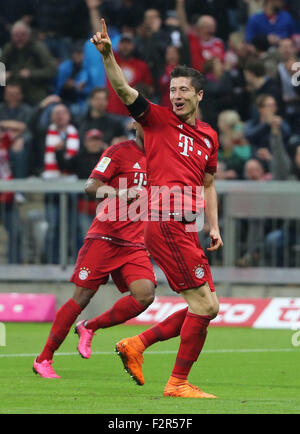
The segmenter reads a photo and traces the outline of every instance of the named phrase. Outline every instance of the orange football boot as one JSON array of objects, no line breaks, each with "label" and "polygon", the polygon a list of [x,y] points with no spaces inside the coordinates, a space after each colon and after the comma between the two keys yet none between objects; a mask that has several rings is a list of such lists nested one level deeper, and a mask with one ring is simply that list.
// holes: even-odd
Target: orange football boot
[{"label": "orange football boot", "polygon": [[207,394],[197,387],[191,384],[186,380],[184,380],[171,376],[164,390],[164,396],[174,397],[189,398],[203,398],[216,399],[217,397],[211,394]]},{"label": "orange football boot", "polygon": [[120,357],[123,363],[125,369],[131,376],[137,385],[144,385],[144,378],[142,370],[142,365],[144,360],[143,353],[145,347],[139,336],[135,336],[130,338],[126,338],[117,343],[115,349],[116,352]]}]

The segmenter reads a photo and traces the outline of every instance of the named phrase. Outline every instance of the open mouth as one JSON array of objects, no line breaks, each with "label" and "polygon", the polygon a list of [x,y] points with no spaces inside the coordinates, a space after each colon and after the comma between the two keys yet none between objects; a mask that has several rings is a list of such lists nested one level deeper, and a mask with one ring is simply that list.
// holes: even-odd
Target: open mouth
[{"label": "open mouth", "polygon": [[181,103],[175,103],[175,106],[178,111],[181,111],[184,107],[185,103],[184,105],[184,102],[179,102]]}]

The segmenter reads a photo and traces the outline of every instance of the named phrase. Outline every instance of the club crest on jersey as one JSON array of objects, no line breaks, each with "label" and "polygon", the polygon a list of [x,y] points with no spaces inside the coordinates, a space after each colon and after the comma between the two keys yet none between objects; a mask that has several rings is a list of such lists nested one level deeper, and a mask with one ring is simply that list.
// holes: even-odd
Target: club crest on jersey
[{"label": "club crest on jersey", "polygon": [[103,157],[97,166],[95,170],[101,172],[103,174],[109,165],[111,161],[112,160],[108,157]]},{"label": "club crest on jersey", "polygon": [[205,273],[204,268],[199,264],[193,268],[193,272],[194,272],[197,279],[202,279],[204,277]]},{"label": "club crest on jersey", "polygon": [[80,270],[79,275],[79,279],[82,280],[86,280],[91,272],[89,269],[90,268],[85,267],[81,267]]}]

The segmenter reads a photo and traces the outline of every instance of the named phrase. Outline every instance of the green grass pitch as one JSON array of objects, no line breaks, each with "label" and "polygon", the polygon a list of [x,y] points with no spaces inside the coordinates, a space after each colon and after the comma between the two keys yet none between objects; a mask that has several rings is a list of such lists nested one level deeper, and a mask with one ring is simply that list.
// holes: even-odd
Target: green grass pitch
[{"label": "green grass pitch", "polygon": [[173,367],[179,342],[179,338],[155,344],[145,352],[144,374],[146,383],[143,387],[136,385],[125,372],[119,358],[113,351],[116,342],[124,337],[135,335],[146,328],[133,326],[119,326],[98,332],[93,342],[93,354],[90,360],[84,360],[76,353],[77,337],[72,330],[55,357],[54,369],[63,378],[59,380],[44,380],[32,373],[33,356],[41,350],[48,335],[50,324],[17,324],[7,323],[6,328],[6,347],[0,347],[0,414],[24,413],[29,414],[47,413],[58,414],[82,413],[115,414],[187,414],[300,413],[300,348],[293,347],[291,341],[293,332],[285,330],[263,330],[232,328],[210,328],[204,350],[191,372],[189,381],[218,396],[218,400],[210,400],[167,398],[162,396],[163,389]]}]

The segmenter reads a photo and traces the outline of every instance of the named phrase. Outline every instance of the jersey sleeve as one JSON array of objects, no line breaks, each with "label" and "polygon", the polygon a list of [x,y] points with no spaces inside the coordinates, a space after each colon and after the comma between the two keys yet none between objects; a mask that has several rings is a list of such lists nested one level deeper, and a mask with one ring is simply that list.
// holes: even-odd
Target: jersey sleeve
[{"label": "jersey sleeve", "polygon": [[95,178],[107,183],[119,173],[120,165],[120,160],[117,152],[112,152],[114,144],[106,150],[102,155],[99,161],[91,173],[90,178]]},{"label": "jersey sleeve", "polygon": [[213,145],[213,149],[206,166],[205,171],[206,172],[212,174],[212,175],[216,173],[217,171],[217,167],[218,153],[219,145],[218,136],[216,132],[215,133]]},{"label": "jersey sleeve", "polygon": [[140,116],[136,118],[136,121],[140,124],[145,128],[151,127],[152,131],[153,130],[157,128],[161,128],[162,125],[166,123],[166,119],[169,111],[168,108],[157,105],[150,102],[145,112]]}]

